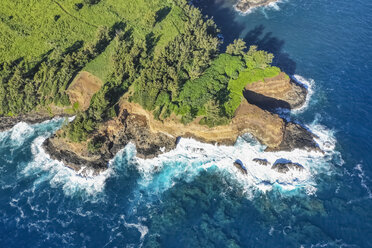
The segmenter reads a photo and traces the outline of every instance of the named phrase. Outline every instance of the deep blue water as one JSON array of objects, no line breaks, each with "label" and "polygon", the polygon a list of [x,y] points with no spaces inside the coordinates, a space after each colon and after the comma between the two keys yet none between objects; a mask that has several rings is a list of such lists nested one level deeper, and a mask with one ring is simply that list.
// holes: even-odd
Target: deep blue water
[{"label": "deep blue water", "polygon": [[[129,145],[117,156],[106,173],[98,177],[85,179],[48,158],[40,147],[41,142],[62,124],[63,120],[56,120],[36,125],[19,124],[8,132],[0,133],[0,247],[291,247],[372,247],[372,98],[372,0],[340,0],[336,1],[316,0],[291,0],[278,4],[279,9],[259,9],[245,16],[235,13],[229,0],[207,0],[196,3],[205,13],[214,17],[228,43],[238,36],[276,55],[275,64],[311,87],[313,94],[306,109],[292,114],[290,118],[302,123],[319,136],[319,142],[326,151],[325,157],[300,151],[275,154],[262,152],[263,148],[248,136],[242,137],[233,148],[208,146],[191,140],[182,140],[177,150],[153,160],[143,161],[135,158],[135,148]],[[304,164],[307,173],[282,177],[250,162],[255,157],[264,157],[271,161],[283,158]],[[237,157],[244,162],[249,172],[249,177],[243,177],[231,164]]]}]

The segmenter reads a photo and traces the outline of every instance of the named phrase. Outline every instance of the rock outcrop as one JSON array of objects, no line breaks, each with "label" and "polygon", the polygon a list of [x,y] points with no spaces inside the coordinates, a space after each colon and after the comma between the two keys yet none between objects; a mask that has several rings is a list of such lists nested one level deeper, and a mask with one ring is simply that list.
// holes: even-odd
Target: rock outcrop
[{"label": "rock outcrop", "polygon": [[256,82],[246,85],[244,93],[245,98],[252,104],[254,104],[264,109],[268,110],[272,110],[277,108],[281,108],[294,109],[299,107],[303,105],[306,100],[307,90],[290,79],[285,73],[281,72],[278,76],[271,78],[267,78],[263,81]]},{"label": "rock outcrop", "polygon": [[176,147],[178,137],[191,137],[200,141],[208,143],[230,145],[234,144],[238,136],[246,133],[250,133],[256,137],[261,143],[267,146],[267,150],[273,151],[278,150],[291,150],[296,148],[305,149],[318,149],[312,138],[313,136],[305,129],[293,123],[287,123],[277,115],[261,109],[254,105],[250,104],[244,100],[237,111],[236,115],[230,124],[225,126],[219,126],[212,128],[195,123],[184,125],[178,122],[170,120],[163,122],[154,119],[152,114],[145,110],[140,105],[129,102],[122,102],[119,117],[102,124],[100,129],[94,136],[103,145],[95,152],[88,151],[87,144],[81,143],[73,143],[69,142],[65,139],[58,137],[58,133],[45,141],[44,147],[52,158],[62,161],[68,166],[80,172],[84,168],[91,168],[98,172],[106,169],[109,161],[114,157],[117,152],[131,142],[136,145],[137,152],[137,156],[143,158],[152,158],[164,152],[170,151]]},{"label": "rock outcrop", "polygon": [[308,150],[312,150],[320,152],[322,152],[318,145],[315,141],[316,136],[312,133],[300,125],[292,122],[288,122],[285,126],[285,129],[282,143],[277,147],[275,148],[268,147],[267,151],[278,151],[282,150],[287,151],[291,151],[297,148]]},{"label": "rock outcrop", "polygon": [[243,174],[246,175],[248,174],[248,172],[246,168],[242,162],[243,161],[237,160],[232,164]]},{"label": "rock outcrop", "polygon": [[265,6],[271,3],[279,1],[277,0],[239,0],[235,7],[238,11],[240,11],[244,13],[248,12],[249,10],[256,7]]},{"label": "rock outcrop", "polygon": [[254,158],[252,161],[261,165],[265,166],[270,165],[270,162],[268,160],[264,159]]},{"label": "rock outcrop", "polygon": [[26,114],[22,114],[14,117],[6,116],[0,117],[0,132],[2,132],[10,129],[18,123],[20,122],[24,122],[30,124],[34,124],[49,120],[53,118],[54,117],[61,116],[59,117],[70,116],[64,113],[60,113],[53,115],[50,114],[44,111],[39,111],[41,112],[33,112]]},{"label": "rock outcrop", "polygon": [[146,116],[130,113],[124,108],[119,117],[113,120],[103,123],[102,127],[94,137],[101,142],[101,147],[94,152],[89,151],[86,144],[74,143],[68,142],[66,139],[60,138],[55,135],[44,142],[43,146],[52,158],[63,162],[71,168],[84,174],[86,169],[93,169],[97,173],[106,169],[110,160],[115,156],[118,151],[131,142],[136,145],[137,152],[137,156],[143,158],[152,158],[164,152],[168,152],[176,147],[176,137],[163,133],[155,133],[151,131],[148,120]]},{"label": "rock outcrop", "polygon": [[300,165],[296,163],[289,162],[287,163],[277,163],[275,164],[270,168],[280,173],[282,173],[284,174],[290,171],[291,170],[303,171],[304,170],[303,166]]},{"label": "rock outcrop", "polygon": [[[52,158],[62,161],[68,166],[78,171],[84,168],[91,168],[98,172],[107,168],[107,164],[115,155],[121,149],[130,142],[135,143],[138,157],[151,158],[175,148],[179,137],[190,137],[202,142],[223,145],[233,145],[239,136],[246,133],[250,133],[259,141],[266,146],[268,151],[291,150],[295,149],[320,150],[314,140],[314,135],[301,126],[292,122],[288,122],[269,110],[279,106],[272,101],[265,101],[269,98],[284,102],[291,108],[296,107],[303,103],[306,97],[306,90],[291,81],[286,74],[282,73],[276,77],[248,85],[245,91],[249,90],[266,98],[248,97],[243,99],[230,124],[211,128],[199,124],[197,120],[185,125],[175,118],[170,118],[164,121],[154,119],[153,114],[147,111],[137,104],[128,101],[123,98],[119,104],[119,112],[118,117],[101,124],[99,130],[92,136],[101,146],[89,152],[87,143],[71,143],[57,134],[45,141],[44,146]],[[264,161],[258,160],[254,162],[267,165]],[[264,106],[267,106],[267,111]]]}]

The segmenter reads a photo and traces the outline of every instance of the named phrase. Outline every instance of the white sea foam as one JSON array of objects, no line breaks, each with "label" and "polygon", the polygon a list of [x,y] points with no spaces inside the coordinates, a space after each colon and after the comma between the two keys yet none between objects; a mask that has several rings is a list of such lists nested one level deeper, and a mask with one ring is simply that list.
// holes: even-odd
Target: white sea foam
[{"label": "white sea foam", "polygon": [[10,130],[10,139],[13,145],[20,145],[24,143],[25,139],[33,134],[34,130],[30,125],[24,122],[21,122],[17,124]]},{"label": "white sea foam", "polygon": [[83,177],[71,169],[68,168],[61,162],[51,159],[49,155],[42,149],[42,144],[47,137],[45,136],[40,136],[35,139],[31,145],[31,149],[33,156],[33,161],[27,164],[22,173],[27,176],[38,173],[41,171],[48,172],[40,177],[35,183],[37,184],[45,181],[49,181],[52,187],[57,187],[61,186],[66,195],[75,195],[84,192],[91,196],[102,191],[105,185],[105,180],[109,177],[112,172],[112,168],[95,176],[87,176]]},{"label": "white sea foam", "polygon": [[367,197],[368,199],[372,199],[372,192],[368,185],[367,186],[367,181],[371,182],[371,179],[367,176],[366,176],[364,171],[363,168],[362,164],[357,164],[354,168],[357,172],[361,182],[361,186],[365,189],[368,195]]},{"label": "white sea foam", "polygon": [[[239,138],[234,146],[219,146],[202,143],[192,139],[182,138],[175,149],[156,158],[147,160],[136,158],[135,146],[130,144],[117,154],[109,164],[109,168],[99,175],[93,176],[93,170],[90,176],[82,176],[65,166],[61,163],[50,158],[42,148],[42,144],[50,133],[37,137],[33,142],[31,146],[33,161],[27,164],[21,172],[26,175],[36,175],[41,172],[45,172],[35,181],[35,185],[48,181],[54,187],[61,187],[67,195],[79,194],[83,192],[89,195],[93,195],[104,190],[106,178],[120,171],[122,166],[126,166],[130,161],[134,160],[141,175],[139,182],[141,188],[152,189],[145,191],[156,196],[175,185],[179,179],[190,181],[202,171],[216,169],[239,184],[248,197],[252,196],[257,191],[265,192],[274,189],[279,189],[284,192],[299,189],[310,195],[316,193],[316,185],[314,176],[321,171],[326,173],[330,172],[330,165],[336,157],[337,162],[342,164],[342,159],[339,153],[335,152],[336,139],[334,137],[334,132],[317,123],[319,118],[307,127],[317,136],[316,140],[320,147],[325,153],[301,150],[273,152],[264,152],[265,147],[255,140],[251,135],[247,134]],[[274,171],[270,166],[264,166],[251,161],[255,158],[265,159],[272,164],[283,159],[300,164],[304,167],[304,171],[292,170],[285,174]],[[12,140],[19,141],[33,134],[33,128],[24,123],[20,123],[12,131]],[[313,81],[307,80],[295,74],[294,79],[305,84],[311,97]],[[247,175],[242,174],[233,164],[237,159],[241,160],[247,169]]]},{"label": "white sea foam", "polygon": [[141,236],[140,235],[140,239],[142,242],[144,238],[148,232],[148,227],[139,223],[128,223],[126,222],[124,223],[125,227],[130,228],[135,228],[140,232]]},{"label": "white sea foam", "polygon": [[[190,181],[202,171],[210,169],[215,167],[240,184],[248,197],[253,195],[256,190],[265,192],[274,188],[278,188],[282,191],[290,191],[303,188],[304,192],[311,195],[316,193],[316,185],[313,177],[320,171],[329,171],[331,162],[334,158],[335,153],[334,148],[336,140],[333,136],[333,132],[314,122],[309,128],[318,135],[317,141],[320,147],[324,149],[325,154],[318,152],[301,150],[273,152],[264,152],[265,147],[261,145],[248,134],[239,138],[234,146],[218,146],[209,144],[205,144],[192,139],[181,139],[176,149],[170,152],[163,154],[156,158],[146,160],[137,158],[138,168],[142,175],[141,186],[147,188],[151,193],[156,195],[166,190],[171,187],[180,179]],[[265,159],[272,164],[279,160],[287,160],[300,164],[304,167],[304,171],[292,170],[285,174],[280,173],[271,169],[271,166],[264,166],[251,161],[255,158]],[[241,160],[247,169],[248,175],[243,174],[232,165],[237,159]]]},{"label": "white sea foam", "polygon": [[265,10],[270,9],[277,11],[281,11],[280,10],[279,4],[282,3],[286,2],[286,0],[277,0],[279,1],[269,3],[269,4],[263,6],[259,6],[257,7],[251,8],[244,12],[240,10],[236,7],[236,5],[233,6],[236,11],[242,15],[247,15],[252,13],[258,10],[262,10],[266,17],[266,13]]},{"label": "white sea foam", "polygon": [[[27,176],[39,175],[38,176],[34,183],[34,188],[36,188],[38,184],[48,181],[52,187],[62,187],[63,191],[68,195],[73,195],[79,193],[85,193],[89,195],[93,195],[103,190],[105,184],[105,180],[109,177],[113,169],[109,169],[99,175],[93,176],[93,172],[91,172],[91,176],[88,175],[84,177],[72,170],[68,168],[61,162],[51,159],[49,155],[44,150],[41,146],[50,133],[46,132],[43,136],[39,136],[34,139],[31,145],[31,150],[33,157],[32,161],[25,165],[20,174]],[[17,145],[21,145],[24,140],[31,137],[34,133],[34,129],[42,129],[47,125],[55,125],[57,128],[60,124],[61,118],[55,119],[31,126],[25,123],[20,123],[10,130],[11,134],[10,135],[11,140],[17,143]],[[72,118],[69,119],[71,122]]]},{"label": "white sea foam", "polygon": [[294,113],[301,113],[305,111],[308,107],[312,96],[314,94],[315,82],[313,79],[306,79],[303,77],[299,75],[293,75],[292,79],[294,80],[299,84],[306,88],[308,92],[307,93],[305,103],[300,107],[291,111]]}]

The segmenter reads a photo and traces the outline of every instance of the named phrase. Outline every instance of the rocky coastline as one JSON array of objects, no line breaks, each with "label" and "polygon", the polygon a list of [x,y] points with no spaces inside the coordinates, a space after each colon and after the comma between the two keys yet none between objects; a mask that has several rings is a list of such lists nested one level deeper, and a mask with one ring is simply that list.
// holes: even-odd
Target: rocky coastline
[{"label": "rocky coastline", "polygon": [[[177,120],[170,118],[164,121],[155,120],[151,113],[143,109],[140,105],[127,101],[125,96],[121,102],[118,117],[102,123],[100,129],[92,136],[101,144],[99,148],[93,151],[88,149],[88,143],[73,143],[60,136],[59,131],[43,143],[43,147],[52,158],[62,162],[67,166],[84,175],[90,174],[91,169],[96,174],[107,169],[109,161],[116,155],[118,151],[131,142],[136,146],[137,157],[148,159],[175,149],[179,138],[193,138],[202,142],[220,145],[233,145],[238,137],[246,133],[250,133],[266,147],[266,151],[290,151],[294,149],[299,149],[321,151],[314,139],[314,135],[305,128],[298,124],[284,120],[273,111],[278,107],[292,109],[300,107],[305,103],[307,90],[292,80],[284,73],[280,73],[278,76],[266,79],[262,82],[258,82],[247,85],[244,90],[244,97],[230,124],[211,128],[199,124],[197,119],[188,125],[184,125]],[[47,112],[40,111],[14,117],[0,117],[0,131],[5,131],[21,121],[32,124],[48,120],[56,116],[68,116],[60,111],[53,116]]]},{"label": "rocky coastline", "polygon": [[34,124],[46,121],[51,119],[55,117],[63,117],[72,116],[67,114],[61,113],[53,115],[46,112],[40,111],[42,112],[32,112],[27,114],[23,114],[16,116],[13,117],[9,116],[0,117],[0,132],[2,132],[6,131],[10,129],[18,123],[20,122],[24,122],[30,124]]},{"label": "rocky coastline", "polygon": [[248,12],[252,9],[257,7],[266,6],[270,4],[271,3],[277,2],[279,0],[239,0],[235,6],[235,8],[239,11],[243,13],[247,13]]},{"label": "rocky coastline", "polygon": [[[246,86],[249,90],[256,93],[257,99],[253,97],[243,100],[230,124],[211,128],[199,124],[197,120],[185,126],[178,121],[170,119],[165,121],[155,120],[150,112],[146,111],[139,105],[123,99],[120,104],[119,116],[102,124],[100,129],[94,134],[94,138],[100,140],[101,146],[95,151],[89,151],[85,143],[72,143],[58,136],[58,133],[45,141],[43,146],[47,153],[54,159],[61,161],[66,165],[82,174],[88,174],[88,170],[93,170],[96,174],[108,168],[109,161],[115,156],[118,151],[130,143],[135,144],[138,158],[152,158],[174,149],[180,137],[187,138],[193,138],[202,142],[223,145],[233,145],[238,137],[246,133],[250,133],[259,141],[267,147],[266,151],[275,151],[299,149],[321,151],[314,140],[315,136],[299,124],[288,122],[269,110],[278,107],[273,101],[264,102],[265,99],[275,100],[286,103],[284,107],[292,108],[301,106],[305,102],[307,90],[303,88],[290,80],[288,76],[283,73],[276,77]],[[258,106],[264,104],[268,109]]]}]

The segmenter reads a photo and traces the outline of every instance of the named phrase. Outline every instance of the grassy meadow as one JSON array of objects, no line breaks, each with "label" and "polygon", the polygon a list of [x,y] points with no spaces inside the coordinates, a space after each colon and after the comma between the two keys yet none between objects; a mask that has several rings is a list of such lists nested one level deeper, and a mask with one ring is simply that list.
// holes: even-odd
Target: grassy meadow
[{"label": "grassy meadow", "polygon": [[[93,40],[99,26],[112,27],[115,23],[124,22],[133,28],[133,35],[143,39],[149,32],[153,32],[158,41],[156,50],[165,45],[177,35],[182,26],[182,22],[179,15],[181,11],[176,7],[172,7],[172,1],[156,0],[151,1],[143,0],[120,1],[114,0],[104,0],[92,5],[86,4],[84,0],[3,0],[0,12],[0,63],[6,61],[13,61],[22,58],[28,61],[39,61],[42,56],[58,46],[63,50],[71,46],[78,41],[88,43]],[[106,76],[106,68],[111,54],[115,50],[109,46],[107,50],[88,65],[85,69],[100,77]],[[154,10],[156,14],[156,24],[153,19]]]}]

